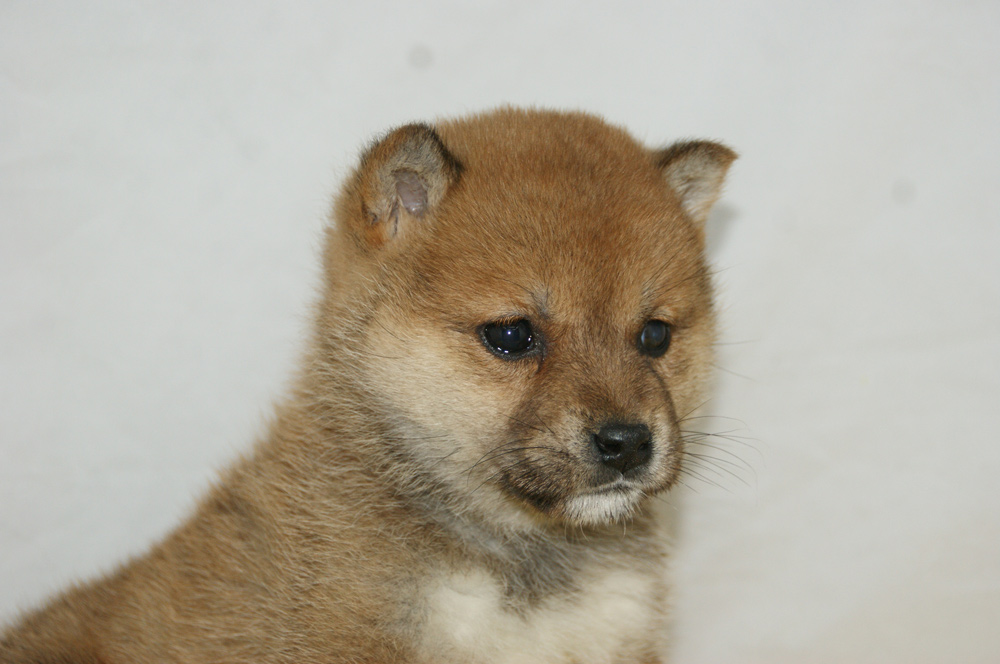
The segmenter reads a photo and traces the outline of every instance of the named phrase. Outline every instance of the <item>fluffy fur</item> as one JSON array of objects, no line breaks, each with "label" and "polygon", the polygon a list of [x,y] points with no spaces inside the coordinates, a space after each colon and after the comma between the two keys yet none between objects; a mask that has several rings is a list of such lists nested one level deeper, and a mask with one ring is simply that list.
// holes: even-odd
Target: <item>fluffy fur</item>
[{"label": "fluffy fur", "polygon": [[[188,522],[150,551],[107,577],[69,590],[3,632],[0,659],[4,663],[249,662],[517,662],[635,663],[660,661],[665,621],[664,544],[648,500],[676,482],[684,452],[679,422],[703,401],[714,333],[710,279],[703,256],[703,223],[735,153],[716,143],[690,142],[659,151],[645,149],[625,132],[587,114],[506,109],[434,125],[410,125],[391,132],[368,148],[337,200],[324,248],[324,284],[306,357],[294,388],[253,452],[230,469]],[[643,423],[650,433],[648,461],[620,473],[595,452],[594,434],[607,422]],[[510,359],[489,348],[483,326],[529,320],[534,338],[530,351]],[[673,340],[662,358],[642,351],[638,339],[650,320],[668,322]]]}]

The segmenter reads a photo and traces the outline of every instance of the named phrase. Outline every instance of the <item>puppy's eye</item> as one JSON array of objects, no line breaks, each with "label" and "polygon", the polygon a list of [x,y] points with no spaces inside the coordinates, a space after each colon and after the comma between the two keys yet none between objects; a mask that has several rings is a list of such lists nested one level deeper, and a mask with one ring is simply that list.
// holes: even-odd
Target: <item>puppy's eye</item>
[{"label": "puppy's eye", "polygon": [[523,318],[515,321],[489,323],[482,328],[481,336],[488,348],[496,354],[506,358],[514,359],[532,350],[535,344],[534,334],[529,322]]},{"label": "puppy's eye", "polygon": [[671,339],[671,329],[669,324],[660,320],[650,320],[644,326],[638,338],[638,345],[640,352],[652,357],[659,357],[665,354],[669,347]]}]

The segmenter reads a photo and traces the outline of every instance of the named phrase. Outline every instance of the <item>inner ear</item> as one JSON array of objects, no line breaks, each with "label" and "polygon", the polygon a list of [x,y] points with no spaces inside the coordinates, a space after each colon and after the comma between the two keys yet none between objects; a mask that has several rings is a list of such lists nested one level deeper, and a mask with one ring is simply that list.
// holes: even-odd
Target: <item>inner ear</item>
[{"label": "inner ear", "polygon": [[411,215],[421,218],[428,206],[428,197],[427,188],[415,172],[408,170],[403,170],[395,172],[395,187],[398,200]]},{"label": "inner ear", "polygon": [[448,151],[433,128],[425,124],[411,124],[393,131],[375,143],[364,155],[356,173],[353,195],[357,197],[361,213],[356,230],[363,243],[372,248],[381,246],[400,235],[414,230],[421,220],[433,211],[460,176],[462,166]]},{"label": "inner ear", "polygon": [[725,176],[732,162],[737,158],[737,154],[726,146],[711,141],[690,141],[678,143],[655,153],[656,164],[661,171],[668,186],[674,191],[687,215],[699,226],[703,225],[712,206],[720,195]]}]

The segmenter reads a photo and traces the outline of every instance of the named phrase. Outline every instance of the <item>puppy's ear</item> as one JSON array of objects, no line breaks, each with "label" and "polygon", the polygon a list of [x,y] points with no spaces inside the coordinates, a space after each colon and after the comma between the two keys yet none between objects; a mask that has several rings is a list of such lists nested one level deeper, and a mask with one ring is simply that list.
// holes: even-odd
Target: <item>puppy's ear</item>
[{"label": "puppy's ear", "polygon": [[349,200],[347,214],[357,237],[367,248],[378,248],[409,232],[441,202],[447,191],[459,178],[462,166],[448,151],[433,128],[425,124],[410,124],[394,130],[371,146],[363,156],[345,198]]},{"label": "puppy's ear", "polygon": [[696,225],[702,226],[712,206],[720,195],[723,181],[728,168],[737,157],[736,153],[727,147],[717,143],[706,141],[680,142],[655,153],[656,164],[661,171],[667,183],[675,192],[685,211]]}]

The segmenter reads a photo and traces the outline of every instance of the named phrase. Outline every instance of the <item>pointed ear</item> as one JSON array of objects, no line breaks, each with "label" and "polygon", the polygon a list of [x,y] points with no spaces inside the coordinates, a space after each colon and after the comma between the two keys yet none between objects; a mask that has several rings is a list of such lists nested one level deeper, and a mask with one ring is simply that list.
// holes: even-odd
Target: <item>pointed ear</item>
[{"label": "pointed ear", "polygon": [[362,243],[371,248],[377,248],[408,232],[438,205],[447,191],[459,178],[462,166],[447,150],[432,127],[425,124],[411,124],[392,131],[372,145],[364,154],[346,196],[350,201],[348,215],[355,218],[346,221],[351,225]]},{"label": "pointed ear", "polygon": [[685,211],[698,226],[702,226],[712,206],[720,195],[723,181],[728,168],[737,157],[736,153],[727,147],[717,143],[706,141],[680,142],[655,153],[656,162],[668,185],[675,192]]}]

